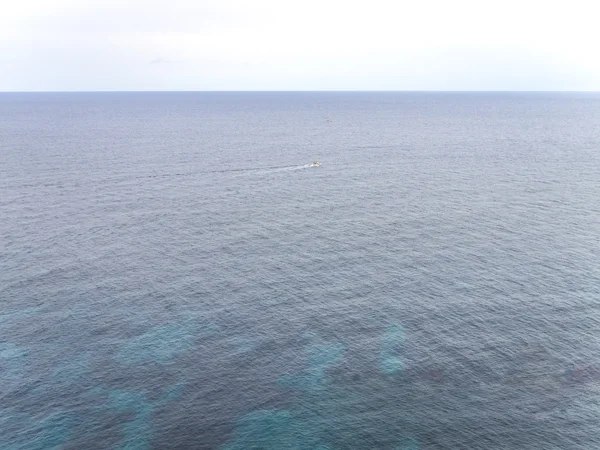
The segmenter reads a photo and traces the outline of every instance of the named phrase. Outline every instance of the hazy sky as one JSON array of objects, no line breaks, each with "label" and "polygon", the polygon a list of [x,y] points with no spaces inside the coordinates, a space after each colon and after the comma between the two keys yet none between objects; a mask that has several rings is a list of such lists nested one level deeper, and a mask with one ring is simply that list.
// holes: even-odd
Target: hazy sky
[{"label": "hazy sky", "polygon": [[473,0],[309,0],[297,1],[275,0],[16,0],[3,2],[0,12],[0,91],[61,90],[472,90],[600,90],[600,5],[598,1],[506,0],[499,1]]}]

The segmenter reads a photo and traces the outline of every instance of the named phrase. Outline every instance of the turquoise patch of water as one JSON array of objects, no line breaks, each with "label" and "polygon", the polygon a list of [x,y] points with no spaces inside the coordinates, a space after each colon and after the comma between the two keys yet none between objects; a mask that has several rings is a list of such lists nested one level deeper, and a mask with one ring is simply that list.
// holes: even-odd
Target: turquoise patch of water
[{"label": "turquoise patch of water", "polygon": [[179,382],[168,389],[155,404],[155,406],[162,406],[177,401],[182,396],[185,383],[183,382]]},{"label": "turquoise patch of water", "polygon": [[12,343],[0,343],[0,358],[7,359],[22,358],[28,355],[28,352],[18,347]]},{"label": "turquoise patch of water", "polygon": [[183,324],[172,324],[153,328],[142,335],[131,340],[123,345],[116,355],[117,361],[124,365],[142,364],[148,362],[155,362],[159,364],[166,364],[179,355],[184,353],[192,349],[195,343],[196,339],[208,336],[217,332],[219,328],[215,325],[209,325],[199,328],[192,323],[188,322]]},{"label": "turquoise patch of water", "polygon": [[318,342],[313,342],[309,348],[309,352],[308,361],[313,370],[322,370],[334,365],[339,362],[343,355],[346,347],[340,343]]},{"label": "turquoise patch of water", "polygon": [[0,343],[0,374],[2,378],[2,388],[8,392],[23,384],[27,377],[28,352],[12,343],[5,343]]},{"label": "turquoise patch of water", "polygon": [[398,446],[397,446],[395,450],[419,450],[419,446],[416,440],[415,440],[411,438],[407,438],[403,440],[403,442]]},{"label": "turquoise patch of water", "polygon": [[257,348],[257,344],[251,340],[246,338],[238,337],[234,337],[229,340],[231,344],[234,349],[232,353],[235,354],[239,354],[248,353],[253,351]]},{"label": "turquoise patch of water", "polygon": [[37,448],[42,449],[51,449],[58,448],[68,441],[71,436],[71,429],[72,421],[70,417],[62,414],[57,414],[47,417],[42,423],[42,433],[37,442],[39,442]]},{"label": "turquoise patch of water", "polygon": [[398,354],[405,339],[405,335],[403,327],[399,325],[392,325],[385,331],[381,339],[381,346],[379,367],[382,372],[388,375],[393,375],[402,371],[404,367],[404,363],[402,359]]},{"label": "turquoise patch of water", "polygon": [[8,417],[0,418],[0,445],[3,450],[59,450],[71,437],[72,420],[70,416],[62,413],[56,413],[50,415],[39,421],[39,418],[23,414],[12,415]]},{"label": "turquoise patch of water", "polygon": [[85,352],[59,365],[52,373],[52,381],[57,384],[61,384],[61,385],[77,383],[86,380],[91,366],[93,357],[91,352]]},{"label": "turquoise patch of water", "polygon": [[[328,450],[338,448],[354,448],[353,446],[366,444],[361,427],[361,423],[356,420],[357,415],[364,413],[370,414],[371,410],[365,410],[364,391],[348,390],[344,384],[333,384],[327,375],[327,370],[339,363],[345,354],[345,346],[340,343],[323,340],[315,334],[306,334],[305,351],[307,368],[299,373],[283,376],[280,380],[280,384],[300,390],[302,394],[294,398],[298,400],[285,411],[258,411],[248,415],[238,423],[233,440],[222,450],[255,449],[297,449]],[[380,358],[379,364],[382,371],[387,374],[396,374],[405,366],[400,355],[405,337],[403,328],[397,324],[387,328],[381,337]],[[418,450],[419,446],[414,439],[403,437],[395,440],[394,450]],[[380,424],[373,424],[375,431],[385,435],[391,431],[390,426],[385,420]],[[332,444],[331,448],[323,443]]]},{"label": "turquoise patch of water", "polygon": [[4,312],[0,313],[0,324],[10,323],[30,316],[39,313],[42,309],[40,308],[29,308],[10,312]]},{"label": "turquoise patch of water", "polygon": [[[123,439],[119,448],[123,450],[143,450],[151,448],[151,440],[154,432],[151,419],[156,408],[173,402],[180,398],[183,390],[184,383],[177,383],[169,388],[157,401],[153,402],[149,401],[145,392],[115,389],[108,392],[109,400],[108,409],[114,411],[125,412],[133,414],[133,419],[124,424],[122,429],[123,435]],[[94,393],[101,394],[104,392],[102,389],[96,389]]]},{"label": "turquoise patch of water", "polygon": [[380,367],[381,371],[388,375],[392,375],[398,373],[404,368],[404,364],[402,359],[396,356],[391,355],[389,356],[383,357],[380,363]]},{"label": "turquoise patch of water", "polygon": [[284,410],[261,410],[250,413],[238,422],[233,441],[221,448],[224,450],[307,450],[326,449],[320,445],[310,426],[294,417],[290,411]]},{"label": "turquoise patch of water", "polygon": [[133,391],[117,390],[112,390],[109,395],[111,407],[119,411],[126,412],[130,412],[135,415],[133,420],[128,422],[123,425],[123,441],[120,448],[124,450],[142,450],[150,448],[150,441],[152,434],[152,428],[150,422],[150,417],[153,409],[151,404],[148,401],[145,394]]},{"label": "turquoise patch of water", "polygon": [[340,362],[345,351],[345,346],[341,343],[323,341],[315,335],[307,335],[308,343],[306,347],[307,355],[308,369],[298,374],[289,375],[285,375],[280,378],[280,383],[287,387],[294,387],[303,390],[316,390],[324,388],[327,382],[327,369],[335,365]]}]

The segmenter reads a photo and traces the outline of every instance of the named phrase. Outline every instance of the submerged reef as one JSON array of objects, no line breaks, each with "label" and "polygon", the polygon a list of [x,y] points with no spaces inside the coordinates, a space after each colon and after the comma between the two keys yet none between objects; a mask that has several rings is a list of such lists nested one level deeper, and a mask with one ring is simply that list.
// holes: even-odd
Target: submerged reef
[{"label": "submerged reef", "polygon": [[10,411],[5,411],[4,415],[0,415],[0,447],[4,450],[58,450],[71,438],[72,432],[72,424],[73,420],[70,415],[62,413],[53,413],[41,418],[37,416],[16,413],[10,414]]},{"label": "submerged reef", "polygon": [[11,312],[0,312],[0,325],[7,326],[15,324],[16,321],[26,318],[39,313],[43,308],[27,308],[25,309],[19,310]]},{"label": "submerged reef", "polygon": [[145,333],[132,339],[123,345],[114,358],[121,364],[126,365],[132,365],[153,362],[163,365],[168,363],[176,357],[192,349],[198,339],[212,335],[218,331],[218,327],[213,324],[197,324],[191,320],[186,322],[153,327]]},{"label": "submerged reef", "polygon": [[153,401],[149,399],[147,393],[141,390],[132,390],[99,388],[95,390],[95,394],[104,396],[107,395],[107,400],[102,409],[105,414],[126,413],[132,417],[131,420],[125,421],[122,426],[122,439],[118,448],[122,450],[144,450],[152,447],[152,441],[154,430],[152,423],[152,418],[154,413],[157,409],[176,401],[181,397],[184,383],[177,383],[166,390],[161,397]]},{"label": "submerged reef", "polygon": [[0,360],[7,360],[15,358],[21,358],[27,356],[28,352],[16,346],[15,344],[7,342],[0,342]]},{"label": "submerged reef", "polygon": [[404,362],[400,356],[401,348],[405,338],[404,330],[402,326],[396,324],[388,327],[381,339],[380,363],[379,364],[380,370],[387,375],[393,375],[401,372],[404,367]]},{"label": "submerged reef", "polygon": [[[416,440],[405,436],[398,422],[377,414],[373,409],[373,404],[381,387],[391,382],[389,376],[400,372],[405,367],[400,354],[405,337],[404,330],[400,325],[391,325],[384,330],[379,342],[378,373],[382,374],[355,384],[351,383],[335,382],[335,378],[328,376],[328,371],[343,363],[347,348],[344,344],[325,340],[313,333],[307,334],[304,349],[306,368],[297,373],[281,376],[280,387],[297,390],[299,394],[292,403],[284,409],[258,410],[245,415],[238,423],[230,441],[220,448],[223,450],[259,449],[268,450],[291,449],[306,450],[329,450],[351,448],[369,448],[377,442],[376,435],[387,436],[386,450],[418,450],[419,446]],[[344,367],[338,367],[339,372]]]},{"label": "submerged reef", "polygon": [[306,450],[326,449],[320,446],[311,426],[295,417],[289,410],[260,410],[248,414],[239,421],[236,428],[235,435],[231,443],[224,446],[221,450],[265,450],[269,449]]},{"label": "submerged reef", "polygon": [[345,350],[345,346],[341,343],[324,341],[314,334],[306,334],[307,343],[306,349],[308,368],[299,374],[285,375],[280,380],[281,384],[288,387],[294,387],[303,390],[307,390],[311,391],[323,388],[327,382],[327,377],[326,370],[340,362]]},{"label": "submerged reef", "polygon": [[[149,450],[160,436],[154,422],[158,415],[167,411],[166,406],[178,401],[190,380],[183,380],[174,363],[215,336],[236,357],[250,358],[260,347],[259,340],[246,334],[225,336],[217,325],[205,321],[185,318],[179,321],[151,326],[138,322],[134,328],[143,331],[114,348],[85,345],[74,349],[63,346],[61,341],[25,348],[18,342],[0,342],[0,367],[6,392],[15,395],[26,388],[30,399],[25,405],[0,409],[0,448],[8,450],[26,449],[37,450],[71,448],[85,442],[87,436],[104,435],[110,448],[125,450]],[[405,436],[403,426],[411,420],[384,417],[377,410],[378,403],[400,379],[392,377],[404,370],[403,349],[406,334],[402,326],[394,324],[379,328],[373,336],[370,352],[374,357],[365,359],[365,352],[352,353],[353,347],[315,333],[306,333],[288,355],[291,364],[273,388],[278,391],[288,391],[287,402],[242,414],[230,439],[223,444],[222,450],[255,449],[330,450],[369,446],[384,436],[386,450],[419,450],[418,442]],[[36,411],[34,405],[47,404],[57,391],[70,393],[49,409]],[[137,373],[149,374],[151,383],[131,385]],[[107,361],[114,361],[105,371],[97,370]],[[34,313],[10,313],[11,319]],[[130,376],[119,376],[125,369]],[[112,429],[105,424],[113,422]]]},{"label": "submerged reef", "polygon": [[7,342],[0,342],[0,373],[2,377],[2,383],[3,391],[7,393],[12,391],[22,385],[27,374],[28,355],[28,351],[24,350],[13,343]]}]

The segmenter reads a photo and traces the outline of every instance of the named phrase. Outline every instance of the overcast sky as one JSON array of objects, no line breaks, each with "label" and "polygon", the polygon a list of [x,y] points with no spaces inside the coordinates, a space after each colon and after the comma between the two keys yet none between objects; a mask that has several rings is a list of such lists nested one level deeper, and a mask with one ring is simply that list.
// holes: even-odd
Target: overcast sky
[{"label": "overcast sky", "polygon": [[163,90],[600,90],[600,7],[597,1],[485,0],[304,0],[300,1],[270,0],[15,0],[3,2],[0,12],[0,91]]}]

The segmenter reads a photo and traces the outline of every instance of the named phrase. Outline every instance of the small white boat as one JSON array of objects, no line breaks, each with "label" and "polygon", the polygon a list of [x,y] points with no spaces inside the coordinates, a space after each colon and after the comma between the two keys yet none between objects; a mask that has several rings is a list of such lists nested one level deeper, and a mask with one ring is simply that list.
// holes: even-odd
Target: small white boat
[{"label": "small white boat", "polygon": [[317,167],[321,166],[321,163],[318,161],[313,161],[310,166],[313,167]]}]

